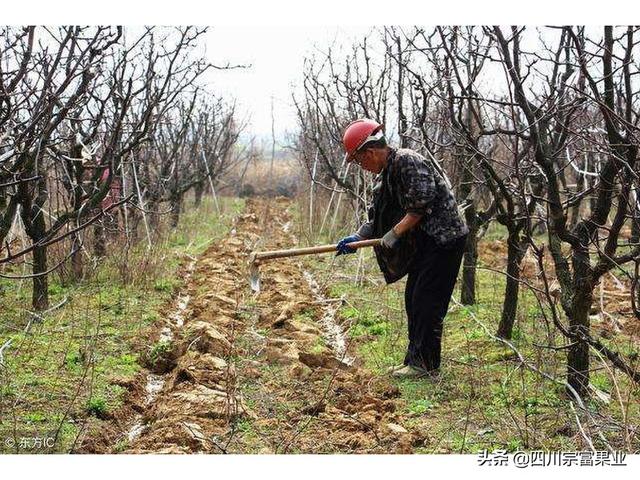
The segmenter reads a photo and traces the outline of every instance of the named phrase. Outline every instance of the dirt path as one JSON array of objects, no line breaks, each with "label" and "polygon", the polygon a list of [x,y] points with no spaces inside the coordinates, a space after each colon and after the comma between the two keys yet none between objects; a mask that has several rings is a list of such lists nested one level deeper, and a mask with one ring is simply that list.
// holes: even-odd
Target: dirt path
[{"label": "dirt path", "polygon": [[[154,363],[156,372],[142,377],[130,395],[129,415],[120,415],[118,433],[127,453],[162,452],[256,453],[333,452],[357,453],[410,452],[419,435],[405,431],[396,412],[398,390],[384,378],[370,375],[348,349],[339,325],[333,319],[338,304],[323,297],[323,290],[297,260],[269,262],[261,266],[262,292],[256,296],[248,289],[247,255],[261,238],[261,248],[289,248],[292,242],[285,200],[272,201],[270,207],[260,200],[251,200],[244,214],[236,220],[230,235],[219,243],[211,246],[195,264],[178,299],[175,312],[169,312],[166,325],[153,335],[170,341],[171,347]],[[269,207],[269,221],[266,229],[261,220]],[[110,441],[113,450],[114,436],[112,431]]]}]

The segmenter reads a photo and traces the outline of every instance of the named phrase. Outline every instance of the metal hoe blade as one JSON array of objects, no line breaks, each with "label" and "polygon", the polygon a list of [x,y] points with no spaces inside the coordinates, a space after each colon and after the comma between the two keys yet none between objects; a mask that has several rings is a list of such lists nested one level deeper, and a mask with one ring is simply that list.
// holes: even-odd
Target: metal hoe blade
[{"label": "metal hoe blade", "polygon": [[255,253],[251,253],[249,260],[250,282],[251,288],[253,292],[258,293],[260,292],[260,279],[259,268],[258,263],[255,258]]}]

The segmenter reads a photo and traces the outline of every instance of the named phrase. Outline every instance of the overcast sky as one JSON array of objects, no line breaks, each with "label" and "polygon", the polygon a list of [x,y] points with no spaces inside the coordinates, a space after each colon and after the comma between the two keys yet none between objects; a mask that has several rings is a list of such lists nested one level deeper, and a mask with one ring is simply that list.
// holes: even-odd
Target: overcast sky
[{"label": "overcast sky", "polygon": [[[291,103],[291,85],[301,80],[303,56],[316,45],[324,48],[331,42],[361,37],[372,28],[352,25],[471,24],[564,24],[597,23],[622,24],[638,16],[637,0],[616,0],[616,8],[604,8],[601,0],[571,0],[564,2],[553,0],[536,0],[531,8],[515,8],[511,0],[457,0],[450,2],[425,2],[421,0],[370,0],[366,2],[350,2],[343,0],[324,0],[318,3],[307,3],[296,0],[235,0],[228,2],[202,2],[198,0],[144,0],[136,2],[129,0],[109,0],[107,9],[100,3],[88,3],[84,0],[32,0],[28,2],[7,2],[3,7],[3,21],[14,24],[124,24],[128,26],[151,25],[217,25],[208,32],[207,53],[212,62],[251,63],[252,67],[244,71],[214,72],[208,77],[219,94],[234,94],[245,113],[251,116],[251,130],[258,134],[270,136],[270,102],[273,95],[275,106],[276,130],[280,133],[295,127],[295,118]],[[341,27],[322,26],[342,23]]]},{"label": "overcast sky", "polygon": [[[237,100],[241,116],[248,118],[250,123],[245,133],[270,141],[271,137],[271,103],[273,99],[276,138],[283,143],[286,131],[293,131],[296,127],[295,109],[292,102],[292,91],[299,91],[303,73],[303,58],[317,51],[326,51],[330,45],[335,55],[340,56],[340,47],[350,49],[353,44],[360,41],[368,34],[379,37],[375,26],[261,26],[221,26],[208,28],[206,46],[206,55],[211,62],[218,65],[231,64],[251,65],[247,68],[211,71],[206,78],[209,89],[219,95]],[[486,74],[481,83],[496,85],[504,83],[504,72],[499,64],[485,66]],[[540,47],[539,38],[540,32],[534,27],[528,27],[523,38],[522,47],[534,50]],[[558,31],[543,29],[545,39],[552,45]]]},{"label": "overcast sky", "polygon": [[295,111],[291,99],[291,90],[301,83],[303,60],[305,55],[313,52],[314,48],[325,50],[330,45],[336,43],[350,44],[352,40],[361,38],[372,29],[368,27],[295,27],[291,26],[277,27],[212,27],[208,33],[207,46],[207,56],[214,64],[251,64],[250,68],[225,71],[214,71],[208,77],[208,85],[215,93],[235,97],[243,112],[250,117],[249,133],[271,139],[271,100],[273,96],[276,137],[280,139],[287,130],[292,131],[296,125]]}]

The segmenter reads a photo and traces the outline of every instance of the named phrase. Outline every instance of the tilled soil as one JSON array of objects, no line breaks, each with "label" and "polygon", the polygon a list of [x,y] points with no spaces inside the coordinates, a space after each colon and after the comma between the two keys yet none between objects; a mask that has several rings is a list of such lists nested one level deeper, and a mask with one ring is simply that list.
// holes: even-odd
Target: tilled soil
[{"label": "tilled soil", "polygon": [[144,453],[408,453],[423,440],[421,434],[404,427],[402,415],[397,411],[399,391],[384,377],[374,376],[361,366],[352,348],[346,348],[338,325],[333,322],[334,302],[323,301],[321,289],[297,259],[268,261],[261,265],[261,291],[257,296],[249,288],[247,259],[253,249],[292,248],[287,200],[250,200],[244,213],[237,218],[230,235],[209,248],[196,263],[178,300],[177,312],[168,312],[166,321],[149,339],[169,338],[171,347],[152,363],[155,372],[146,372],[128,386],[130,393],[125,407],[96,435],[90,436],[83,444],[82,451]]}]

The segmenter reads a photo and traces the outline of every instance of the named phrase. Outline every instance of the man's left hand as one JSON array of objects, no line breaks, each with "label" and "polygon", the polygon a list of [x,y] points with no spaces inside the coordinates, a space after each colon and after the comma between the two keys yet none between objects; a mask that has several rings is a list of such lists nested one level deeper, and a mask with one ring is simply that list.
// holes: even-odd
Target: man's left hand
[{"label": "man's left hand", "polygon": [[392,227],[381,239],[381,246],[386,249],[394,249],[397,244],[400,238],[396,233]]}]

